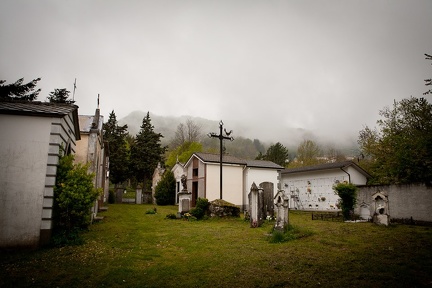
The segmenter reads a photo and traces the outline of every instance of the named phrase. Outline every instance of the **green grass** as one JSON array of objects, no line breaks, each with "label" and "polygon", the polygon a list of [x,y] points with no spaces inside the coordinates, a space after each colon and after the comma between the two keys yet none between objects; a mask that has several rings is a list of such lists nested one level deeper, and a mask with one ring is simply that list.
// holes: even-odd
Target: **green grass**
[{"label": "green grass", "polygon": [[165,215],[178,212],[176,206],[157,206],[157,214],[144,214],[148,210],[153,209],[154,205],[111,204],[107,212],[103,212],[104,220],[91,226],[90,231],[84,234],[86,244],[79,246],[41,249],[37,251],[1,252],[0,261],[0,287],[319,287],[432,287],[432,229],[427,227],[416,227],[405,225],[396,225],[389,227],[377,226],[371,223],[350,223],[323,221],[312,221],[310,213],[290,212],[290,223],[295,227],[294,232],[303,236],[283,243],[270,243],[269,236],[273,223],[269,222],[258,228],[250,228],[248,222],[241,219],[212,219],[204,221],[190,221],[165,219]]}]

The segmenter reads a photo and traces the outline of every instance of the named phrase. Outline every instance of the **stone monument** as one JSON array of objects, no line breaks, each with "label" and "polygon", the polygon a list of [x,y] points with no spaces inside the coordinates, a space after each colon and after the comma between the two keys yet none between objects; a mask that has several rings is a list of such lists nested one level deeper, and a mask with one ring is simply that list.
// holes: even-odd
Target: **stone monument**
[{"label": "stone monument", "polygon": [[250,226],[251,227],[253,228],[260,227],[263,221],[264,214],[263,211],[263,189],[257,187],[255,183],[252,183],[250,190],[250,193],[248,194],[249,204]]},{"label": "stone monument", "polygon": [[184,212],[189,212],[191,208],[190,206],[192,198],[192,194],[188,192],[187,187],[187,176],[183,174],[181,177],[181,182],[183,187],[181,191],[178,193],[179,197],[179,209],[178,213],[181,214],[186,213]]},{"label": "stone monument", "polygon": [[277,216],[276,217],[276,222],[274,228],[276,230],[278,230],[283,231],[285,227],[289,224],[289,197],[285,195],[285,191],[283,190],[279,190],[275,196],[274,199],[275,211]]},{"label": "stone monument", "polygon": [[138,204],[142,204],[142,188],[139,184],[136,188],[136,202],[134,203]]},{"label": "stone monument", "polygon": [[373,201],[372,205],[374,208],[373,222],[377,224],[382,225],[388,226],[390,222],[390,218],[388,206],[388,196],[383,192],[379,191],[372,195],[372,199]]}]

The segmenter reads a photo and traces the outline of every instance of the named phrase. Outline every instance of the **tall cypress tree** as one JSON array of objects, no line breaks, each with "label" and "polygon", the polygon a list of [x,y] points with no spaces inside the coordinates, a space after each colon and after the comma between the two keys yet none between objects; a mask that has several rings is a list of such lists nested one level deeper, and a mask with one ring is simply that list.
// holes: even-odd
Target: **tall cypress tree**
[{"label": "tall cypress tree", "polygon": [[125,181],[129,178],[129,153],[128,148],[126,141],[127,131],[127,125],[119,126],[116,117],[114,110],[109,115],[108,122],[103,124],[103,132],[104,140],[108,142],[109,150],[110,172],[109,176],[111,183],[116,184],[121,183]]},{"label": "tall cypress tree", "polygon": [[143,119],[140,131],[136,136],[134,145],[131,150],[131,170],[138,183],[143,183],[144,189],[148,189],[150,185],[153,173],[159,162],[163,163],[164,154],[167,148],[161,146],[161,142],[162,134],[155,132],[150,118],[149,111]]}]

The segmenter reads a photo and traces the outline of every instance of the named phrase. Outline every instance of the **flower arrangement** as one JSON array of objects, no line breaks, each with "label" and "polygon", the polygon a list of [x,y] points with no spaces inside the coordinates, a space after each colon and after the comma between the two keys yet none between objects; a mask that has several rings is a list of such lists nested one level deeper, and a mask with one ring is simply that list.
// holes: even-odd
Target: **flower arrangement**
[{"label": "flower arrangement", "polygon": [[269,214],[266,218],[267,221],[270,221],[275,220],[273,219],[275,218],[270,215]]},{"label": "flower arrangement", "polygon": [[185,213],[184,215],[183,213],[183,218],[186,220],[190,221],[194,220],[198,220],[197,219],[193,214],[189,213]]}]

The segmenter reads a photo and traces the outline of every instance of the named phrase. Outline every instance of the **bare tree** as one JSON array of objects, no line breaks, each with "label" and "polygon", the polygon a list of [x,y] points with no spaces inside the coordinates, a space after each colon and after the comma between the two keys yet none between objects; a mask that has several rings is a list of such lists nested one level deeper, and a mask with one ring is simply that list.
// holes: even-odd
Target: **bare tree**
[{"label": "bare tree", "polygon": [[187,142],[199,142],[199,141],[201,134],[201,126],[194,122],[192,119],[188,118],[185,124],[184,123],[180,123],[177,127],[173,140],[171,141],[171,145],[174,149],[174,147],[178,147],[182,145]]},{"label": "bare tree", "polygon": [[298,160],[302,165],[303,166],[307,166],[316,164],[320,163],[320,160],[318,160],[318,156],[322,153],[320,148],[314,141],[310,140],[305,140],[298,146],[297,155]]},{"label": "bare tree", "polygon": [[201,126],[194,122],[192,119],[188,118],[186,121],[187,139],[188,142],[198,142],[201,135]]},{"label": "bare tree", "polygon": [[329,147],[327,150],[327,156],[329,160],[329,161],[334,162],[338,162],[346,160],[346,155],[345,155],[339,150],[333,147]]}]

